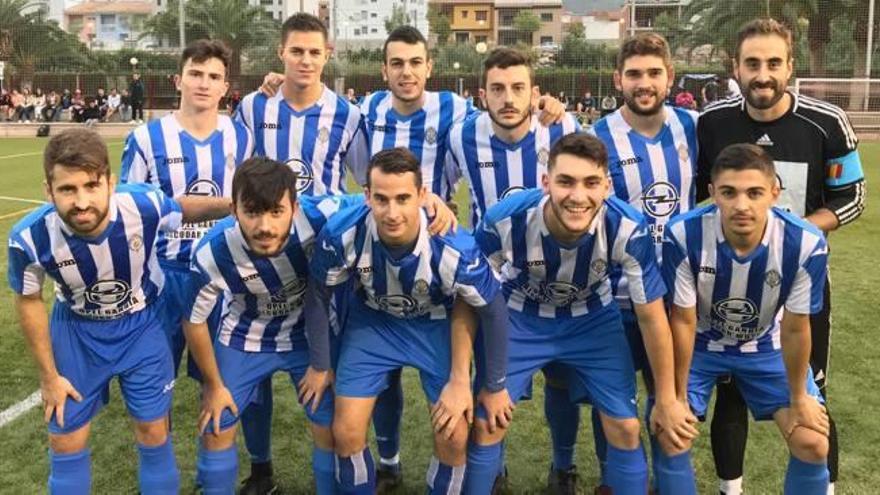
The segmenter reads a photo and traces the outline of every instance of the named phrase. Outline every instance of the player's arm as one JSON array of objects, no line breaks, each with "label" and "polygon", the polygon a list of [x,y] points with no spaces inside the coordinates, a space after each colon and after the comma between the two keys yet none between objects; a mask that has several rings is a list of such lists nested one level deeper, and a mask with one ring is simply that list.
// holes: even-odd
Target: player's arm
[{"label": "player's arm", "polygon": [[183,222],[188,223],[201,222],[219,219],[229,215],[232,203],[230,198],[220,197],[182,196],[175,199],[179,203]]},{"label": "player's arm", "polygon": [[284,74],[272,72],[269,72],[264,78],[262,83],[258,90],[270,98],[275,95],[285,79]]},{"label": "player's arm", "polygon": [[537,85],[533,87],[538,96],[534,100],[533,109],[539,116],[539,121],[543,126],[548,127],[554,124],[562,123],[566,116],[566,108],[565,104],[556,98],[548,95],[540,96],[540,89]]},{"label": "player's arm", "polygon": [[680,230],[682,224],[669,224],[665,230],[662,248],[663,261],[661,268],[663,279],[668,291],[666,296],[667,306],[670,307],[669,322],[672,334],[675,369],[675,389],[678,400],[687,405],[687,384],[694,349],[697,320],[696,305],[696,282],[686,250],[674,235],[674,231]]},{"label": "player's arm", "polygon": [[856,220],[864,212],[866,191],[864,175],[858,150],[853,150],[838,158],[831,159],[826,162],[826,174],[824,194],[824,205],[806,217],[806,219],[827,233]]},{"label": "player's arm", "polygon": [[471,391],[470,373],[472,353],[477,326],[477,321],[472,309],[462,300],[456,298],[450,317],[451,343],[451,369],[448,381],[442,390],[437,402],[431,407],[431,416],[432,424],[436,433],[445,433],[447,438],[451,438],[459,421],[464,418],[470,425],[473,421],[473,397]]},{"label": "player's arm", "polygon": [[669,320],[673,341],[673,351],[675,366],[675,387],[677,399],[684,404],[688,404],[687,393],[688,380],[694,349],[697,319],[695,307],[686,308],[673,304],[670,310]]}]

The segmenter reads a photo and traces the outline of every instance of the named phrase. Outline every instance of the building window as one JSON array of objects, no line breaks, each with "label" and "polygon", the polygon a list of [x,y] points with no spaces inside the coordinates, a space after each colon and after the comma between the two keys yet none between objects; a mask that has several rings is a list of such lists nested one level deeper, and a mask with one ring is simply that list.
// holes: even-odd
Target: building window
[{"label": "building window", "polygon": [[459,32],[455,34],[456,43],[468,43],[469,41],[469,33],[467,32]]},{"label": "building window", "polygon": [[157,0],[157,6],[160,7],[162,6],[162,0]]},{"label": "building window", "polygon": [[476,35],[475,38],[475,43],[487,43],[488,40],[486,35]]},{"label": "building window", "polygon": [[371,33],[378,33],[378,29],[376,28],[371,28]]},{"label": "building window", "polygon": [[540,18],[542,22],[553,22],[553,14],[551,13],[541,13]]},{"label": "building window", "polygon": [[513,9],[504,9],[499,11],[499,24],[504,27],[508,27],[513,26],[516,15],[519,10]]},{"label": "building window", "polygon": [[370,15],[371,18],[377,18],[378,16],[378,14],[374,12],[373,11]]},{"label": "building window", "polygon": [[468,17],[469,11],[465,10],[463,10],[462,13],[462,17],[463,19],[467,19]]},{"label": "building window", "polygon": [[356,28],[354,30],[354,36],[359,36],[360,34],[360,29]]},{"label": "building window", "polygon": [[543,45],[549,45],[554,43],[553,37],[551,36],[541,36],[540,39],[540,44]]},{"label": "building window", "polygon": [[475,20],[479,22],[480,21],[487,21],[488,19],[488,12],[486,11],[475,11]]},{"label": "building window", "polygon": [[106,33],[111,33],[115,31],[116,27],[116,14],[100,14],[100,31]]}]

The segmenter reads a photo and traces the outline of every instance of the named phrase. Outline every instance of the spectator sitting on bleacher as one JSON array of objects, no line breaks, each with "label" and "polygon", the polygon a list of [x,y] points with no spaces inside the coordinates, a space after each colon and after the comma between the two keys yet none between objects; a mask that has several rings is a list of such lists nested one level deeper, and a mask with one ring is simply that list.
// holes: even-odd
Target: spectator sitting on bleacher
[{"label": "spectator sitting on bleacher", "polygon": [[85,101],[82,95],[82,91],[80,89],[76,89],[71,99],[70,110],[70,120],[73,122],[83,122],[82,113],[85,108]]},{"label": "spectator sitting on bleacher", "polygon": [[118,112],[121,101],[121,97],[118,93],[116,88],[112,88],[109,95],[107,96],[106,105],[106,113],[104,117],[104,122],[109,122],[112,116]]},{"label": "spectator sitting on bleacher", "polygon": [[97,87],[97,93],[95,97],[96,103],[99,110],[102,120],[106,115],[108,110],[107,101],[107,96],[103,87]]},{"label": "spectator sitting on bleacher", "polygon": [[101,110],[99,106],[97,98],[90,97],[86,99],[85,106],[81,114],[81,122],[85,123],[87,126],[91,126],[98,122],[100,122],[102,117]]},{"label": "spectator sitting on bleacher", "polygon": [[11,95],[5,88],[0,91],[0,121],[4,121],[8,120],[10,115],[11,115],[11,111],[14,111],[14,107],[12,107]]},{"label": "spectator sitting on bleacher", "polygon": [[62,110],[66,110],[70,108],[72,101],[72,97],[71,93],[69,89],[65,88],[61,96],[60,104]]},{"label": "spectator sitting on bleacher", "polygon": [[40,114],[43,120],[47,122],[57,121],[60,116],[61,110],[59,98],[58,94],[53,89],[46,97],[45,105]]},{"label": "spectator sitting on bleacher", "polygon": [[27,87],[22,90],[21,96],[16,106],[16,114],[15,121],[29,123],[33,120],[35,101],[34,96]]},{"label": "spectator sitting on bleacher", "polygon": [[19,115],[23,112],[24,102],[24,96],[20,92],[15,89],[13,89],[10,94],[10,99],[11,103],[10,110],[7,118],[11,121],[17,121]]},{"label": "spectator sitting on bleacher", "polygon": [[34,109],[32,113],[32,120],[36,121],[42,118],[42,112],[46,105],[46,97],[41,88],[37,87],[35,91],[34,96]]}]

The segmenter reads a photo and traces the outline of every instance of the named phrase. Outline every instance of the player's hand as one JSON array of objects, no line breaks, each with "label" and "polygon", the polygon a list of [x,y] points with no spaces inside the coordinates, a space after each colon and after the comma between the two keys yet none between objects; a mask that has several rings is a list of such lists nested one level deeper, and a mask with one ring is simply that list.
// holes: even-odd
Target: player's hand
[{"label": "player's hand", "polygon": [[204,433],[209,423],[213,423],[213,435],[219,435],[220,431],[220,425],[223,411],[228,408],[234,416],[238,416],[239,412],[231,393],[223,384],[215,386],[205,385],[202,391],[202,409],[199,416],[198,426],[200,434]]},{"label": "player's hand", "polygon": [[273,72],[269,72],[264,78],[262,85],[259,87],[259,91],[269,97],[274,97],[285,78],[283,74]]},{"label": "player's hand", "polygon": [[444,235],[451,230],[456,228],[458,223],[455,214],[449,207],[445,201],[437,195],[433,193],[429,193],[423,205],[428,216],[434,218],[428,227],[430,235]]},{"label": "player's hand", "polygon": [[483,406],[486,411],[487,417],[487,425],[490,433],[495,433],[497,428],[506,429],[512,420],[514,408],[516,407],[511,400],[508,392],[506,388],[498,392],[490,392],[484,388],[478,395],[478,400]]},{"label": "player's hand", "polygon": [[546,127],[556,123],[561,123],[565,116],[566,111],[565,104],[551,96],[544,95],[537,98],[536,107],[532,110],[538,114],[540,124]]},{"label": "player's hand", "polygon": [[431,418],[434,431],[439,434],[444,433],[447,439],[451,438],[460,419],[464,418],[470,426],[473,421],[473,398],[468,381],[448,381],[442,390],[438,400],[431,409]]},{"label": "player's hand", "polygon": [[333,382],[334,376],[331,370],[320,371],[309,366],[305,374],[298,384],[299,392],[299,401],[305,408],[311,402],[311,409],[312,413],[316,412],[321,402],[323,395],[326,390]]},{"label": "player's hand", "polygon": [[787,440],[797,427],[803,427],[811,429],[825,436],[829,436],[830,426],[827,412],[824,406],[812,397],[806,395],[803,399],[791,401],[790,408],[784,431]]},{"label": "player's hand", "polygon": [[42,401],[44,408],[44,422],[48,423],[51,419],[54,412],[55,413],[56,421],[60,427],[64,428],[64,411],[67,398],[69,396],[78,402],[82,401],[82,397],[79,393],[66,378],[60,375],[57,375],[53,377],[45,380],[41,380],[40,387]]},{"label": "player's hand", "polygon": [[653,409],[650,420],[650,428],[652,433],[659,436],[662,434],[676,450],[682,450],[688,447],[690,442],[700,434],[696,427],[698,420],[684,403],[678,400],[673,400],[667,403],[657,403]]}]

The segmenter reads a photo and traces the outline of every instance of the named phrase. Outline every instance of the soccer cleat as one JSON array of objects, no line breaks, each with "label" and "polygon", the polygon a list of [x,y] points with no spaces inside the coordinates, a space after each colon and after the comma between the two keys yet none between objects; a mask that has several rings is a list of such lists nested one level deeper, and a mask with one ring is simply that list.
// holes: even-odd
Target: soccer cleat
[{"label": "soccer cleat", "polygon": [[574,465],[567,469],[555,469],[551,464],[547,482],[547,493],[554,495],[580,495],[582,492],[578,486],[579,477],[577,471],[577,467]]},{"label": "soccer cleat", "polygon": [[275,482],[273,476],[273,471],[271,462],[266,463],[252,463],[251,468],[251,475],[243,481],[238,493],[241,495],[272,495],[278,493],[278,486]]},{"label": "soccer cleat", "polygon": [[509,483],[508,471],[506,466],[504,466],[503,472],[498,474],[493,484],[491,495],[509,495],[513,493],[513,491],[510,486]]},{"label": "soccer cleat", "polygon": [[403,484],[402,467],[401,463],[390,465],[380,463],[377,468],[376,475],[376,495],[388,495],[396,492]]}]

